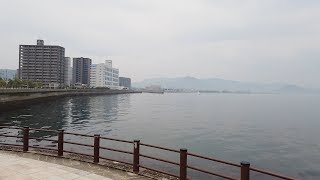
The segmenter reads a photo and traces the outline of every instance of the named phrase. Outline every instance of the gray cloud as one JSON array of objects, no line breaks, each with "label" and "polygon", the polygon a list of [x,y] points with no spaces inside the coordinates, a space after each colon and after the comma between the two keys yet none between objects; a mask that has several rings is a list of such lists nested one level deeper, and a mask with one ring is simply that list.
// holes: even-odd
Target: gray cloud
[{"label": "gray cloud", "polygon": [[70,0],[66,1],[60,0],[53,1],[35,0],[2,0],[0,10],[0,48],[5,50],[1,52],[1,68],[17,68],[18,58],[18,44],[35,43],[36,38],[43,38],[46,44],[56,44],[66,47],[66,56],[87,56],[92,58],[96,63],[104,61],[110,55],[122,75],[132,77],[134,81],[152,77],[193,76],[206,78],[213,77],[246,81],[263,82],[285,82],[314,87],[320,87],[320,60],[320,24],[320,1],[275,0],[267,1],[226,1],[218,0],[214,1],[184,0],[169,1],[131,0],[118,1],[114,0],[105,1],[101,0]]}]

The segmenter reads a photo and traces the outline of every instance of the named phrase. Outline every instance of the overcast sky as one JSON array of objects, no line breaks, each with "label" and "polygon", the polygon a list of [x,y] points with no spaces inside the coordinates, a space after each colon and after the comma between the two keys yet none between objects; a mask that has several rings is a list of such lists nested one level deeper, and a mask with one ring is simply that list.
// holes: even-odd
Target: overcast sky
[{"label": "overcast sky", "polygon": [[60,45],[66,48],[66,56],[77,57],[91,57],[94,63],[104,62],[110,55],[115,67],[120,68],[120,76],[130,76],[135,82],[146,78],[192,76],[200,78],[218,78],[254,82],[283,82],[296,84],[309,87],[320,87],[320,1],[292,0],[242,1],[216,0],[104,0],[0,0],[0,68],[16,69],[18,65],[18,44],[35,44],[37,38],[45,39],[45,44]]}]

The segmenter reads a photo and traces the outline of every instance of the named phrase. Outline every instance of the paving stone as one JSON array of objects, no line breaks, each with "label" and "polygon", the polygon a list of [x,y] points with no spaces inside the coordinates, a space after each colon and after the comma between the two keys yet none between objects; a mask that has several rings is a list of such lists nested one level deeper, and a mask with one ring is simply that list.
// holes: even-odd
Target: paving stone
[{"label": "paving stone", "polygon": [[99,165],[68,159],[46,156],[38,154],[17,152],[5,151],[0,150],[0,179],[3,180],[69,180],[73,179],[78,180],[87,180],[91,179],[98,180],[127,180],[132,179],[143,180],[147,180],[150,178],[141,177],[135,174],[129,173],[122,171],[114,169],[109,168],[105,168]]}]

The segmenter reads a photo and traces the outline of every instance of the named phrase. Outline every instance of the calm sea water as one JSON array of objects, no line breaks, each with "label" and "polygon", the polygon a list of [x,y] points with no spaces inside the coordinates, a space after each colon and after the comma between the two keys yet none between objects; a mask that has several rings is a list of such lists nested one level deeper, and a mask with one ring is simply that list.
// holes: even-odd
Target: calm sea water
[{"label": "calm sea water", "polygon": [[[38,128],[62,129],[89,134],[100,134],[106,136],[120,138],[129,140],[138,139],[145,143],[174,148],[187,148],[189,152],[212,156],[237,163],[243,160],[248,161],[253,166],[304,179],[320,179],[320,96],[312,95],[239,94],[128,94],[120,95],[63,98],[52,101],[34,105],[11,112],[0,114],[0,125],[28,126]],[[238,176],[239,170],[192,158],[188,161],[193,165],[198,165],[209,170],[225,171],[231,175]],[[177,161],[179,155],[155,151],[144,147],[143,152]],[[176,169],[153,161],[143,160],[141,162],[174,172]],[[111,145],[121,149],[132,150],[132,146],[119,143],[103,142],[106,146]],[[124,160],[130,160],[131,157],[115,153],[103,152],[106,156],[116,156]],[[209,177],[190,171],[190,175],[198,179],[208,179]],[[44,134],[34,133],[33,136],[47,136]],[[82,138],[83,141],[91,142],[91,140]],[[54,146],[44,142],[40,142],[49,146]],[[93,150],[87,149],[81,149],[88,152]],[[70,136],[65,138],[70,139],[75,138]],[[47,137],[56,138],[52,135]],[[39,142],[31,142],[35,144]]]}]

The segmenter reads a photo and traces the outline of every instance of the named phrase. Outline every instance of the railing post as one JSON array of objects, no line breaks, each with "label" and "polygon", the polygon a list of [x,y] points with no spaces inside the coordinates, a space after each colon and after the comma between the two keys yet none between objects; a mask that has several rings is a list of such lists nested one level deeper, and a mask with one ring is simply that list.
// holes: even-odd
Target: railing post
[{"label": "railing post", "polygon": [[139,173],[139,167],[140,161],[139,163],[140,149],[140,140],[134,140],[134,145],[133,160],[133,172],[137,174]]},{"label": "railing post", "polygon": [[250,163],[245,161],[242,161],[241,164],[241,180],[250,180]]},{"label": "railing post", "polygon": [[186,180],[187,178],[187,149],[180,149],[180,178],[178,179],[182,180]]},{"label": "railing post", "polygon": [[58,134],[58,156],[63,156],[63,151],[64,137],[64,130],[60,130]]},{"label": "railing post", "polygon": [[23,130],[23,152],[27,152],[28,151],[29,143],[29,127],[24,127]]},{"label": "railing post", "polygon": [[94,163],[99,163],[99,157],[100,143],[100,135],[95,134],[94,137]]}]

